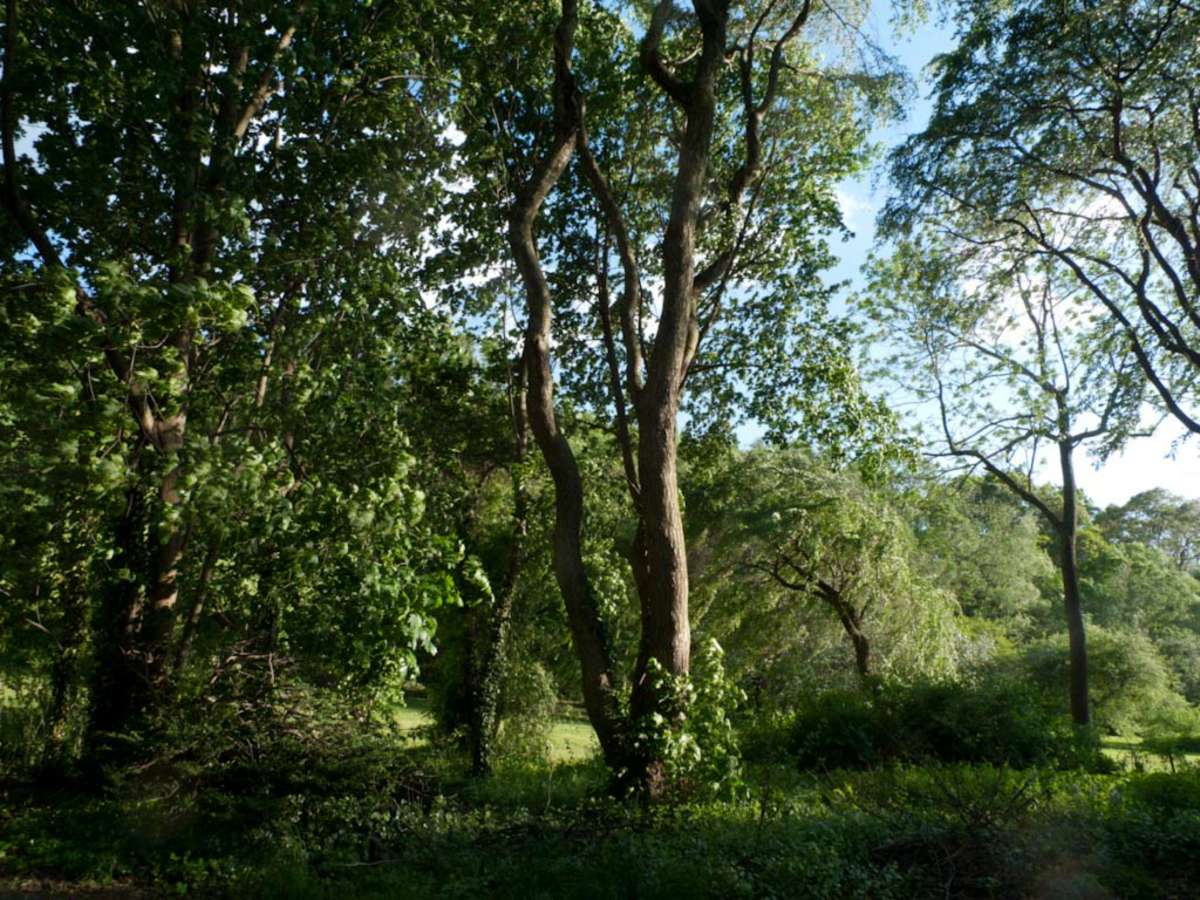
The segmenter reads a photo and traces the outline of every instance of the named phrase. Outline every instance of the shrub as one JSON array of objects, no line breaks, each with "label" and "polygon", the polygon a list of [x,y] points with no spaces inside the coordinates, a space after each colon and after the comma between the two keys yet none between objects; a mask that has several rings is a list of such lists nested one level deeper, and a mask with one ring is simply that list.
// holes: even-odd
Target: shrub
[{"label": "shrub", "polygon": [[500,723],[495,749],[497,756],[511,760],[534,761],[544,760],[548,754],[550,733],[559,704],[555,683],[551,675],[540,663],[527,661],[507,665],[503,678],[498,712]]},{"label": "shrub", "polygon": [[[519,762],[540,761],[546,757],[549,745],[549,734],[558,705],[558,697],[553,678],[541,663],[521,656],[510,649],[503,663],[497,716],[499,725],[493,749],[494,762],[504,759]],[[475,698],[464,676],[468,669],[464,656],[471,649],[463,640],[447,642],[425,681],[430,713],[435,723],[434,738],[465,747]]]},{"label": "shrub", "polygon": [[911,685],[881,684],[872,693],[832,691],[810,699],[797,713],[792,724],[791,749],[800,765],[807,768],[859,768],[900,761],[976,762],[1018,767],[1099,768],[1103,765],[1096,734],[1077,730],[1048,707],[1035,687],[1010,679],[980,678],[961,681],[922,681]]},{"label": "shrub", "polygon": [[725,671],[723,650],[715,640],[710,640],[697,656],[691,674],[673,677],[652,659],[649,668],[650,676],[656,679],[656,689],[665,700],[662,712],[656,712],[637,723],[637,750],[652,759],[665,761],[669,793],[677,798],[734,793],[740,787],[741,757],[732,715],[746,697]]},{"label": "shrub", "polygon": [[[1184,704],[1184,700],[1175,690],[1174,676],[1151,640],[1139,632],[1103,628],[1093,625],[1088,628],[1088,672],[1092,719],[1096,726],[1107,732],[1121,734],[1136,733],[1162,709]],[[1023,661],[1030,678],[1065,712],[1068,656],[1066,635],[1061,635],[1036,643],[1025,655]]]},{"label": "shrub", "polygon": [[797,712],[792,721],[791,749],[802,768],[860,768],[880,764],[892,756],[896,749],[888,732],[887,711],[880,698],[860,691],[840,690],[824,692],[809,699]]},{"label": "shrub", "polygon": [[978,678],[963,682],[941,681],[918,683],[895,691],[893,734],[905,744],[900,753],[911,760],[930,759],[945,762],[974,762],[1023,767],[1046,765],[1067,768],[1096,766],[1099,761],[1099,744],[1095,735],[1077,730],[1047,705],[1042,694],[1034,687],[1021,681],[999,678]]},{"label": "shrub", "polygon": [[1122,789],[1115,792],[1104,822],[1104,843],[1106,856],[1117,866],[1121,882],[1128,882],[1121,893],[1128,896],[1186,896],[1153,890],[1147,884],[1147,876],[1153,873],[1162,873],[1183,887],[1200,883],[1200,773],[1152,773],[1131,776]]}]

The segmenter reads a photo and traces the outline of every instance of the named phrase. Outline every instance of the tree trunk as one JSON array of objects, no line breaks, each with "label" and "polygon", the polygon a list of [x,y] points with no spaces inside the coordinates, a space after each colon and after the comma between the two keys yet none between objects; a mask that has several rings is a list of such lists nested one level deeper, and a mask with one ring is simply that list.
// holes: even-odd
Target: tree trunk
[{"label": "tree trunk", "polygon": [[513,475],[514,500],[512,541],[509,550],[506,574],[492,610],[484,653],[479,668],[476,697],[473,706],[470,732],[473,775],[482,776],[491,774],[494,743],[499,725],[499,702],[505,669],[507,641],[517,582],[523,561],[527,528],[526,504],[519,476]]},{"label": "tree trunk", "polygon": [[562,595],[581,668],[584,704],[609,766],[619,769],[625,761],[624,730],[608,639],[582,558],[583,485],[573,451],[557,423],[550,352],[552,309],[550,289],[539,259],[532,229],[543,201],[562,175],[574,152],[579,122],[578,98],[570,64],[577,14],[575,0],[564,0],[561,20],[555,32],[555,118],[554,139],[525,185],[519,190],[509,217],[508,240],[524,286],[529,314],[524,350],[528,382],[527,409],[530,428],[550,471],[555,489],[555,519],[553,546],[555,576]]},{"label": "tree trunk", "polygon": [[71,714],[79,693],[80,658],[87,636],[88,624],[87,610],[89,599],[78,578],[71,578],[68,592],[62,632],[50,674],[51,694],[46,717],[48,740],[47,762],[56,767],[70,758],[71,730]]},{"label": "tree trunk", "polygon": [[498,708],[504,674],[507,638],[519,575],[524,562],[528,524],[528,506],[521,469],[528,443],[525,380],[525,360],[521,357],[514,368],[515,373],[509,384],[509,399],[513,433],[514,465],[509,469],[513,494],[512,531],[505,576],[491,616],[488,640],[480,666],[477,694],[472,708],[471,733],[472,769],[476,776],[489,775],[492,770],[493,748],[499,725]]},{"label": "tree trunk", "polygon": [[631,714],[635,719],[655,710],[657,699],[646,669],[652,658],[670,675],[687,674],[690,658],[690,631],[688,611],[688,577],[685,540],[677,487],[675,412],[673,405],[654,417],[658,424],[649,434],[644,420],[639,435],[639,471],[641,478],[642,514],[639,533],[643,547],[638,549],[644,556],[644,576],[636,579],[639,588],[642,624],[638,660],[631,700]]},{"label": "tree trunk", "polygon": [[712,10],[697,8],[704,39],[694,81],[688,90],[685,108],[686,120],[662,250],[664,279],[662,313],[649,361],[647,385],[638,401],[638,458],[641,493],[640,518],[645,550],[646,590],[640,597],[643,626],[630,710],[635,719],[654,710],[658,702],[645,668],[653,658],[671,675],[687,674],[690,662],[690,636],[687,557],[677,482],[677,418],[684,380],[698,329],[695,289],[695,248],[698,214],[706,180],[716,110],[715,80],[724,60],[728,9],[722,3]]},{"label": "tree trunk", "polygon": [[[149,575],[149,599],[139,633],[139,652],[144,659],[145,675],[151,704],[159,697],[166,697],[172,669],[169,665],[174,634],[179,586],[179,572],[188,538],[187,530],[179,525],[167,527],[165,535],[158,536],[153,528],[151,533],[157,538],[152,553]],[[171,471],[164,477],[159,494],[163,506],[175,506],[181,501],[174,487],[180,471],[173,466]],[[180,445],[184,434],[181,429],[178,433]]]},{"label": "tree trunk", "polygon": [[865,682],[869,682],[872,674],[871,651],[870,639],[857,626],[852,630],[848,632],[855,654],[856,669],[861,679]]},{"label": "tree trunk", "polygon": [[[855,608],[832,583],[819,578],[816,582],[817,591],[828,605],[834,610],[854,650],[856,670],[863,682],[869,684],[872,675],[871,640],[863,629],[864,612]],[[776,575],[776,579],[787,585],[780,577]]]},{"label": "tree trunk", "polygon": [[140,671],[133,635],[144,598],[142,584],[135,574],[145,571],[145,503],[140,485],[135,485],[127,490],[126,505],[114,529],[115,552],[111,564],[112,576],[104,590],[94,627],[96,646],[94,672],[91,687],[91,708],[85,744],[85,756],[91,764],[98,766],[119,755],[119,735],[127,729],[141,705],[139,698],[143,696],[144,674]]},{"label": "tree trunk", "polygon": [[204,612],[210,585],[220,553],[220,542],[214,539],[207,550],[197,582],[194,598],[185,618],[181,634],[177,644],[172,665],[172,675],[177,676],[182,670],[187,661],[195,634]]},{"label": "tree trunk", "polygon": [[1059,450],[1063,487],[1062,519],[1059,530],[1060,558],[1069,644],[1069,695],[1071,716],[1076,725],[1088,725],[1090,721],[1088,685],[1088,667],[1085,628],[1079,591],[1077,560],[1077,516],[1076,487],[1073,463],[1073,443],[1069,440],[1060,440]]}]

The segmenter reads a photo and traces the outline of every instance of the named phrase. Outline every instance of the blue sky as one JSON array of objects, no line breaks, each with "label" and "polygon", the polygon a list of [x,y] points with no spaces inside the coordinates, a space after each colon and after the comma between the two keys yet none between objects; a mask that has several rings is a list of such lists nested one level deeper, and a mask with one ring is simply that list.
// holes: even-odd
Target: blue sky
[{"label": "blue sky", "polygon": [[[1200,454],[1195,440],[1177,446],[1184,429],[1166,422],[1153,437],[1133,441],[1123,453],[1098,466],[1093,460],[1078,466],[1078,481],[1092,502],[1102,506],[1122,502],[1137,493],[1159,486],[1185,496],[1200,497]],[[891,32],[885,16],[877,16],[870,27],[874,37],[896,57],[918,81],[918,93],[904,121],[877,130],[873,138],[884,145],[884,151],[923,127],[930,113],[929,83],[920,75],[932,57],[953,47],[953,27],[930,21],[899,41]],[[845,220],[855,237],[834,247],[841,261],[831,274],[835,280],[848,280],[852,291],[863,285],[861,268],[876,243],[873,219],[887,197],[888,185],[879,166],[876,170],[842,183],[838,190]],[[1043,468],[1042,477],[1055,482],[1053,466]]]}]

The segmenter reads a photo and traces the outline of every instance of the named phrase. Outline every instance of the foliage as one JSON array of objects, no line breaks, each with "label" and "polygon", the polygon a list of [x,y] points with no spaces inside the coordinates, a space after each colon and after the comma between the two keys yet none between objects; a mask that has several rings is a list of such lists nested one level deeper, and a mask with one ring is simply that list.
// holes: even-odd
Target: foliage
[{"label": "foliage", "polygon": [[1133,495],[1125,504],[1109,506],[1095,516],[1096,525],[1112,540],[1124,544],[1139,543],[1158,549],[1181,570],[1194,571],[1200,559],[1200,501],[1186,499],[1159,487]]},{"label": "foliage", "polygon": [[41,678],[50,684],[42,712],[68,757],[135,732],[145,737],[163,707],[225,692],[220,683],[244,665],[302,673],[311,683],[363,687],[415,669],[415,651],[432,640],[431,610],[458,598],[449,576],[458,548],[428,526],[408,436],[404,385],[407,362],[443,337],[442,322],[423,305],[414,275],[428,172],[438,164],[439,140],[407,86],[389,75],[417,63],[428,47],[416,7],[364,10],[357,4],[212,6],[91,3],[80,6],[33,4],[5,20],[5,137],[19,142],[20,158],[7,159],[0,326],[0,591],[0,679]]},{"label": "foliage", "polygon": [[995,623],[1011,641],[1021,639],[1049,616],[1040,585],[1054,578],[1054,564],[1044,545],[1043,533],[1035,514],[1024,508],[993,478],[959,478],[947,484],[934,477],[924,478],[903,491],[898,503],[914,534],[917,547],[916,564],[927,579],[953,594],[965,615],[976,621],[985,620]]},{"label": "foliage", "polygon": [[[1101,628],[1094,625],[1089,631],[1088,658],[1095,724],[1109,733],[1136,733],[1159,712],[1185,703],[1176,692],[1172,674],[1152,642],[1143,634],[1133,631]],[[1067,663],[1066,641],[1061,635],[1042,640],[1024,653],[1024,663],[1033,680],[1050,696],[1055,696],[1066,677]]]},{"label": "foliage", "polygon": [[[875,159],[871,131],[899,114],[907,79],[869,33],[865,0],[706,2],[149,2],[8,0],[0,44],[0,895],[859,898],[1188,897],[1200,881],[1200,502],[1159,489],[1098,511],[1074,484],[1074,450],[1105,458],[1169,413],[1193,432],[1200,353],[1200,101],[1194,4],[1007,0],[955,5],[956,47],[936,60],[933,119],[898,149],[869,290],[847,312],[832,272],[848,224],[839,190]],[[1096,728],[1069,724],[1061,688],[1081,660],[1086,627]],[[900,434],[904,398],[933,411],[933,441]],[[423,695],[436,727],[415,728],[409,695]],[[561,177],[547,178],[550,140],[562,156]],[[875,394],[881,369],[900,384],[883,400]],[[1056,451],[1061,485],[1039,468]],[[569,730],[580,753],[553,752]]]},{"label": "foliage", "polygon": [[741,759],[733,721],[739,705],[745,701],[745,694],[726,673],[722,647],[711,639],[697,656],[695,669],[686,675],[672,676],[653,663],[650,670],[665,700],[662,709],[633,724],[638,730],[633,751],[664,763],[663,776],[668,784],[667,797],[710,797],[735,795],[741,786]]},{"label": "foliage", "polygon": [[451,760],[359,735],[339,740],[330,732],[316,753],[293,755],[276,750],[233,779],[159,783],[155,792],[41,796],[6,785],[0,821],[0,885],[32,885],[48,874],[83,888],[248,897],[382,897],[413,892],[432,897],[494,896],[677,897],[781,896],[919,899],[935,891],[957,897],[1025,896],[1040,890],[1107,889],[1123,896],[1178,897],[1195,875],[1197,786],[1192,775],[1096,775],[964,765],[905,766],[863,773],[785,779],[785,771],[749,770],[747,793],[735,799],[647,809],[595,797],[606,776],[600,766],[501,769],[493,783],[466,782]]},{"label": "foliage", "polygon": [[695,480],[685,477],[698,581],[697,622],[728,646],[735,672],[748,684],[766,682],[770,696],[780,697],[797,688],[798,669],[819,682],[834,678],[854,660],[870,674],[903,679],[953,671],[957,631],[954,600],[917,571],[916,549],[907,525],[882,491],[866,484],[854,470],[837,470],[799,451],[759,448],[747,451],[731,450],[706,464]]},{"label": "foliage", "polygon": [[796,761],[801,767],[822,769],[872,767],[896,761],[985,763],[1018,767],[1047,766],[1096,768],[1100,763],[1098,745],[1090,735],[1077,733],[1052,710],[1036,687],[1011,679],[986,675],[963,681],[931,680],[910,684],[884,683],[872,692],[827,692],[800,705],[792,719],[788,739]]},{"label": "foliage", "polygon": [[1143,746],[1150,752],[1166,758],[1173,772],[1178,758],[1182,762],[1189,754],[1200,754],[1200,713],[1196,709],[1174,704],[1166,708],[1160,709],[1147,716],[1142,728]]},{"label": "foliage", "polygon": [[1051,266],[1102,308],[1090,324],[1096,346],[1125,347],[1135,354],[1140,378],[1161,406],[1191,431],[1200,427],[1192,417],[1196,355],[1195,289],[1198,277],[1194,213],[1199,187],[1189,175],[1200,141],[1194,88],[1176,75],[1196,65],[1197,10],[1188,3],[1068,2],[1024,0],[959,4],[958,45],[935,61],[934,111],[927,126],[894,151],[892,174],[898,190],[889,202],[882,221],[894,234],[922,221],[983,247],[1002,246]]}]

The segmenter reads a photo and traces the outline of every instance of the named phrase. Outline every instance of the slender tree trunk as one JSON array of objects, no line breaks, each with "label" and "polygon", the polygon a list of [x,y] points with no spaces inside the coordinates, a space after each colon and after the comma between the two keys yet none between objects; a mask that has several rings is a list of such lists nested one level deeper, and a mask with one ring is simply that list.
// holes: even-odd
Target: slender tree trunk
[{"label": "slender tree trunk", "polygon": [[[149,598],[139,633],[140,653],[144,660],[147,686],[151,695],[148,699],[151,704],[167,696],[170,677],[171,646],[174,636],[179,585],[179,571],[188,539],[188,531],[180,525],[167,527],[165,534],[160,536],[151,531],[157,540],[151,554],[149,577]],[[178,467],[174,467],[164,478],[159,493],[160,502],[165,506],[175,506],[181,501],[174,487],[179,474]],[[182,443],[183,434],[180,430],[178,439]]]},{"label": "slender tree trunk", "polygon": [[843,624],[854,650],[856,670],[864,683],[869,683],[872,675],[871,641],[861,627],[861,619],[853,614],[843,617]]},{"label": "slender tree trunk", "polygon": [[490,619],[487,640],[480,666],[477,695],[473,708],[473,718],[471,730],[472,770],[475,775],[483,776],[491,773],[494,743],[499,725],[499,702],[505,669],[508,635],[517,582],[524,559],[525,542],[527,533],[527,506],[519,475],[513,475],[514,500],[513,519],[513,530],[504,581],[497,595]]},{"label": "slender tree trunk", "polygon": [[530,429],[552,476],[555,489],[554,568],[581,668],[584,703],[608,765],[616,770],[625,763],[625,737],[608,638],[582,557],[583,485],[574,453],[557,423],[550,352],[552,311],[551,292],[539,259],[533,228],[541,205],[562,174],[574,153],[579,127],[579,99],[570,65],[578,10],[575,0],[563,0],[562,16],[555,33],[554,137],[526,183],[520,188],[509,217],[508,239],[524,288],[529,314],[524,350],[528,386],[527,407]]},{"label": "slender tree trunk", "polygon": [[1079,590],[1077,560],[1077,516],[1076,487],[1073,460],[1073,442],[1068,439],[1059,441],[1059,450],[1063,489],[1062,519],[1059,530],[1060,557],[1069,645],[1069,695],[1071,716],[1076,725],[1087,725],[1090,721],[1088,681],[1088,666],[1085,627]]},{"label": "slender tree trunk", "polygon": [[505,668],[508,634],[518,580],[524,562],[528,527],[528,505],[521,468],[524,462],[528,440],[525,381],[525,359],[517,360],[509,386],[510,415],[512,420],[514,461],[510,474],[513,496],[511,540],[504,580],[492,611],[488,638],[480,668],[477,696],[473,705],[471,735],[473,773],[480,776],[490,774],[492,767],[493,748],[499,725],[498,708]]},{"label": "slender tree trunk", "polygon": [[49,736],[48,761],[55,766],[70,758],[71,714],[79,694],[80,655],[86,640],[88,627],[87,616],[88,598],[77,578],[73,578],[66,602],[66,608],[62,632],[51,672],[51,696],[46,718]]},{"label": "slender tree trunk", "polygon": [[177,676],[187,662],[196,630],[203,615],[211,582],[220,553],[220,543],[215,539],[209,546],[202,564],[193,599],[184,622],[182,631],[176,647],[172,664],[172,675]]},{"label": "slender tree trunk", "polygon": [[871,640],[863,628],[865,612],[856,609],[832,583],[818,578],[816,585],[818,593],[833,610],[841,623],[854,651],[856,670],[864,683],[869,684],[872,674],[872,651]]}]

